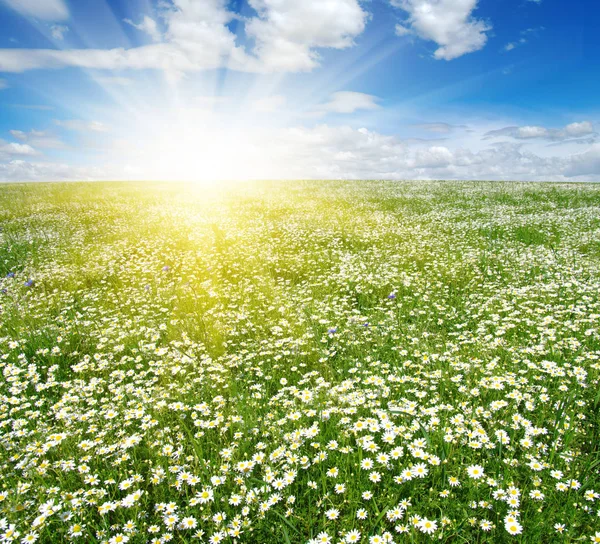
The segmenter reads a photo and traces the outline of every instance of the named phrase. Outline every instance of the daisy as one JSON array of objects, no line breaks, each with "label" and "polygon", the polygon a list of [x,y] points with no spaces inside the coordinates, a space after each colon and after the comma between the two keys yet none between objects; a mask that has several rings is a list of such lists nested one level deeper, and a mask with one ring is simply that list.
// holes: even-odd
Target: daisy
[{"label": "daisy", "polygon": [[474,479],[478,479],[482,478],[484,474],[484,470],[482,466],[478,465],[472,465],[468,467],[467,468],[467,472],[469,476],[470,477]]},{"label": "daisy", "polygon": [[523,529],[521,525],[518,521],[514,520],[515,521],[505,523],[505,528],[509,534],[513,535],[517,535],[522,533],[522,529]]},{"label": "daisy", "polygon": [[193,517],[186,517],[182,519],[181,523],[181,527],[185,529],[194,529],[197,525],[197,520]]},{"label": "daisy", "polygon": [[325,512],[325,516],[330,520],[334,520],[338,518],[340,513],[338,509],[333,508],[331,509],[330,509]]},{"label": "daisy", "polygon": [[349,544],[357,543],[361,540],[361,535],[360,531],[356,530],[351,530],[346,534],[345,538],[345,542]]},{"label": "daisy", "polygon": [[437,528],[437,523],[433,520],[429,520],[426,518],[422,518],[417,525],[417,526],[421,532],[428,534],[432,534]]},{"label": "daisy", "polygon": [[316,543],[321,544],[329,544],[331,543],[331,539],[332,537],[326,532],[322,532],[317,535],[317,536],[315,540]]}]

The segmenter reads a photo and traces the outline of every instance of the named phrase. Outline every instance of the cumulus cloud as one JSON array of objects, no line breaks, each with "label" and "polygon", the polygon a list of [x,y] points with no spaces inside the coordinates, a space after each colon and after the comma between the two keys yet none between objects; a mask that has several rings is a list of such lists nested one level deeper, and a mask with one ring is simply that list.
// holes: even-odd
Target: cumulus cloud
[{"label": "cumulus cloud", "polygon": [[254,72],[302,71],[314,68],[319,62],[318,48],[342,49],[353,45],[353,41],[364,29],[368,15],[355,0],[249,0],[250,5],[256,10],[256,15],[245,19],[245,33],[255,44],[250,50],[236,44],[236,36],[227,25],[240,17],[227,9],[228,0],[172,0],[172,4],[163,4],[162,16],[166,30],[162,36],[155,21],[146,15],[140,24],[127,19],[127,23],[149,34],[157,43],[134,48],[49,50],[45,49],[0,49],[0,71],[17,72],[45,68],[57,69],[69,66],[90,69],[118,70],[123,69],[161,69],[172,75],[224,67],[236,70]]},{"label": "cumulus cloud", "polygon": [[64,0],[0,0],[7,5],[22,15],[32,17],[43,20],[52,21],[58,21],[67,19],[70,15],[66,4]]},{"label": "cumulus cloud", "polygon": [[0,158],[5,158],[8,156],[24,156],[35,155],[36,153],[35,149],[28,144],[19,143],[13,142],[8,143],[0,139]]},{"label": "cumulus cloud", "polygon": [[585,121],[581,122],[575,122],[570,124],[565,127],[564,131],[568,136],[575,137],[583,136],[591,134],[594,132],[593,125],[590,121]]},{"label": "cumulus cloud", "polygon": [[[303,127],[280,129],[256,129],[244,140],[231,144],[231,136],[211,129],[210,141],[222,140],[223,149],[193,145],[186,148],[183,141],[172,141],[172,149],[161,148],[169,157],[168,161],[156,157],[156,165],[148,163],[152,156],[143,157],[132,166],[96,167],[82,168],[46,162],[37,162],[34,157],[26,157],[32,151],[17,147],[26,143],[11,145],[0,158],[0,180],[82,179],[173,178],[174,166],[190,162],[190,152],[201,167],[213,160],[223,178],[231,177],[232,172],[242,172],[250,178],[305,179],[470,179],[560,181],[572,179],[583,180],[600,180],[600,144],[592,146],[580,154],[541,156],[529,150],[522,142],[497,142],[478,150],[473,150],[463,145],[448,143],[417,142],[379,133],[370,129],[322,124],[311,128]],[[112,165],[133,164],[130,156],[116,154],[103,163]],[[215,152],[223,154],[226,150],[236,159],[231,161],[211,157]]]},{"label": "cumulus cloud", "polygon": [[246,34],[256,41],[255,53],[263,66],[268,70],[298,71],[309,70],[315,67],[319,61],[315,48],[329,48],[342,49],[353,45],[355,37],[363,32],[368,15],[361,7],[357,0],[248,0],[259,15],[250,19],[246,24]]},{"label": "cumulus cloud", "polygon": [[435,42],[439,46],[433,54],[436,59],[452,60],[466,54],[482,49],[487,41],[487,32],[491,30],[491,26],[484,21],[473,16],[473,12],[477,6],[478,0],[390,0],[392,5],[406,12],[408,16],[406,20],[396,26],[396,34],[402,36],[413,34],[423,39]]},{"label": "cumulus cloud", "polygon": [[256,152],[260,152],[271,158],[265,170],[256,170],[254,177],[263,177],[293,179],[303,178],[370,179],[470,179],[559,181],[578,176],[582,179],[600,179],[600,146],[580,155],[544,157],[527,150],[522,144],[503,142],[475,151],[462,146],[441,145],[424,142],[417,143],[363,128],[357,129],[345,126],[337,127],[324,124],[311,128],[301,127],[279,130],[257,136],[254,142]]}]

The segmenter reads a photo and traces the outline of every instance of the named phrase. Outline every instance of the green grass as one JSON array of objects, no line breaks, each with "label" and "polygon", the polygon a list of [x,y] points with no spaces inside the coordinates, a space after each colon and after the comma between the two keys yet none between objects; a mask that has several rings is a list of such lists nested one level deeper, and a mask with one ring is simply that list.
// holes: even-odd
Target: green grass
[{"label": "green grass", "polygon": [[[236,183],[210,189],[175,183],[12,184],[0,186],[0,540],[17,542],[205,542],[292,543],[349,541],[358,530],[361,542],[579,542],[600,539],[600,387],[600,185],[472,182],[322,182]],[[477,465],[485,472],[479,479],[469,475]]]}]

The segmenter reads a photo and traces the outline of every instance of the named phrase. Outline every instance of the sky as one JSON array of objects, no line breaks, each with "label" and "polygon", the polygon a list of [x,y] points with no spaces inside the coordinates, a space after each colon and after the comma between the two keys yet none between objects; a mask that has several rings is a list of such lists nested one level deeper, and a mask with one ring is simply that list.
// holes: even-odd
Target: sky
[{"label": "sky", "polygon": [[113,179],[217,181],[227,179],[474,179],[554,181],[600,181],[600,3],[587,0],[259,0],[0,0],[0,181],[100,180]]}]

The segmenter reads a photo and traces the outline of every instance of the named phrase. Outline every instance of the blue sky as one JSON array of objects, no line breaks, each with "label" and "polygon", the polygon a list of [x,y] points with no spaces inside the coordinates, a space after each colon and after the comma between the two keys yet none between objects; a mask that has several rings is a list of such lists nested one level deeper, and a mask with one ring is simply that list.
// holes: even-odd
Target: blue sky
[{"label": "blue sky", "polygon": [[178,179],[279,178],[498,179],[600,181],[600,153],[598,91],[600,83],[600,4],[545,0],[190,0],[0,0],[0,181],[82,179]]}]

